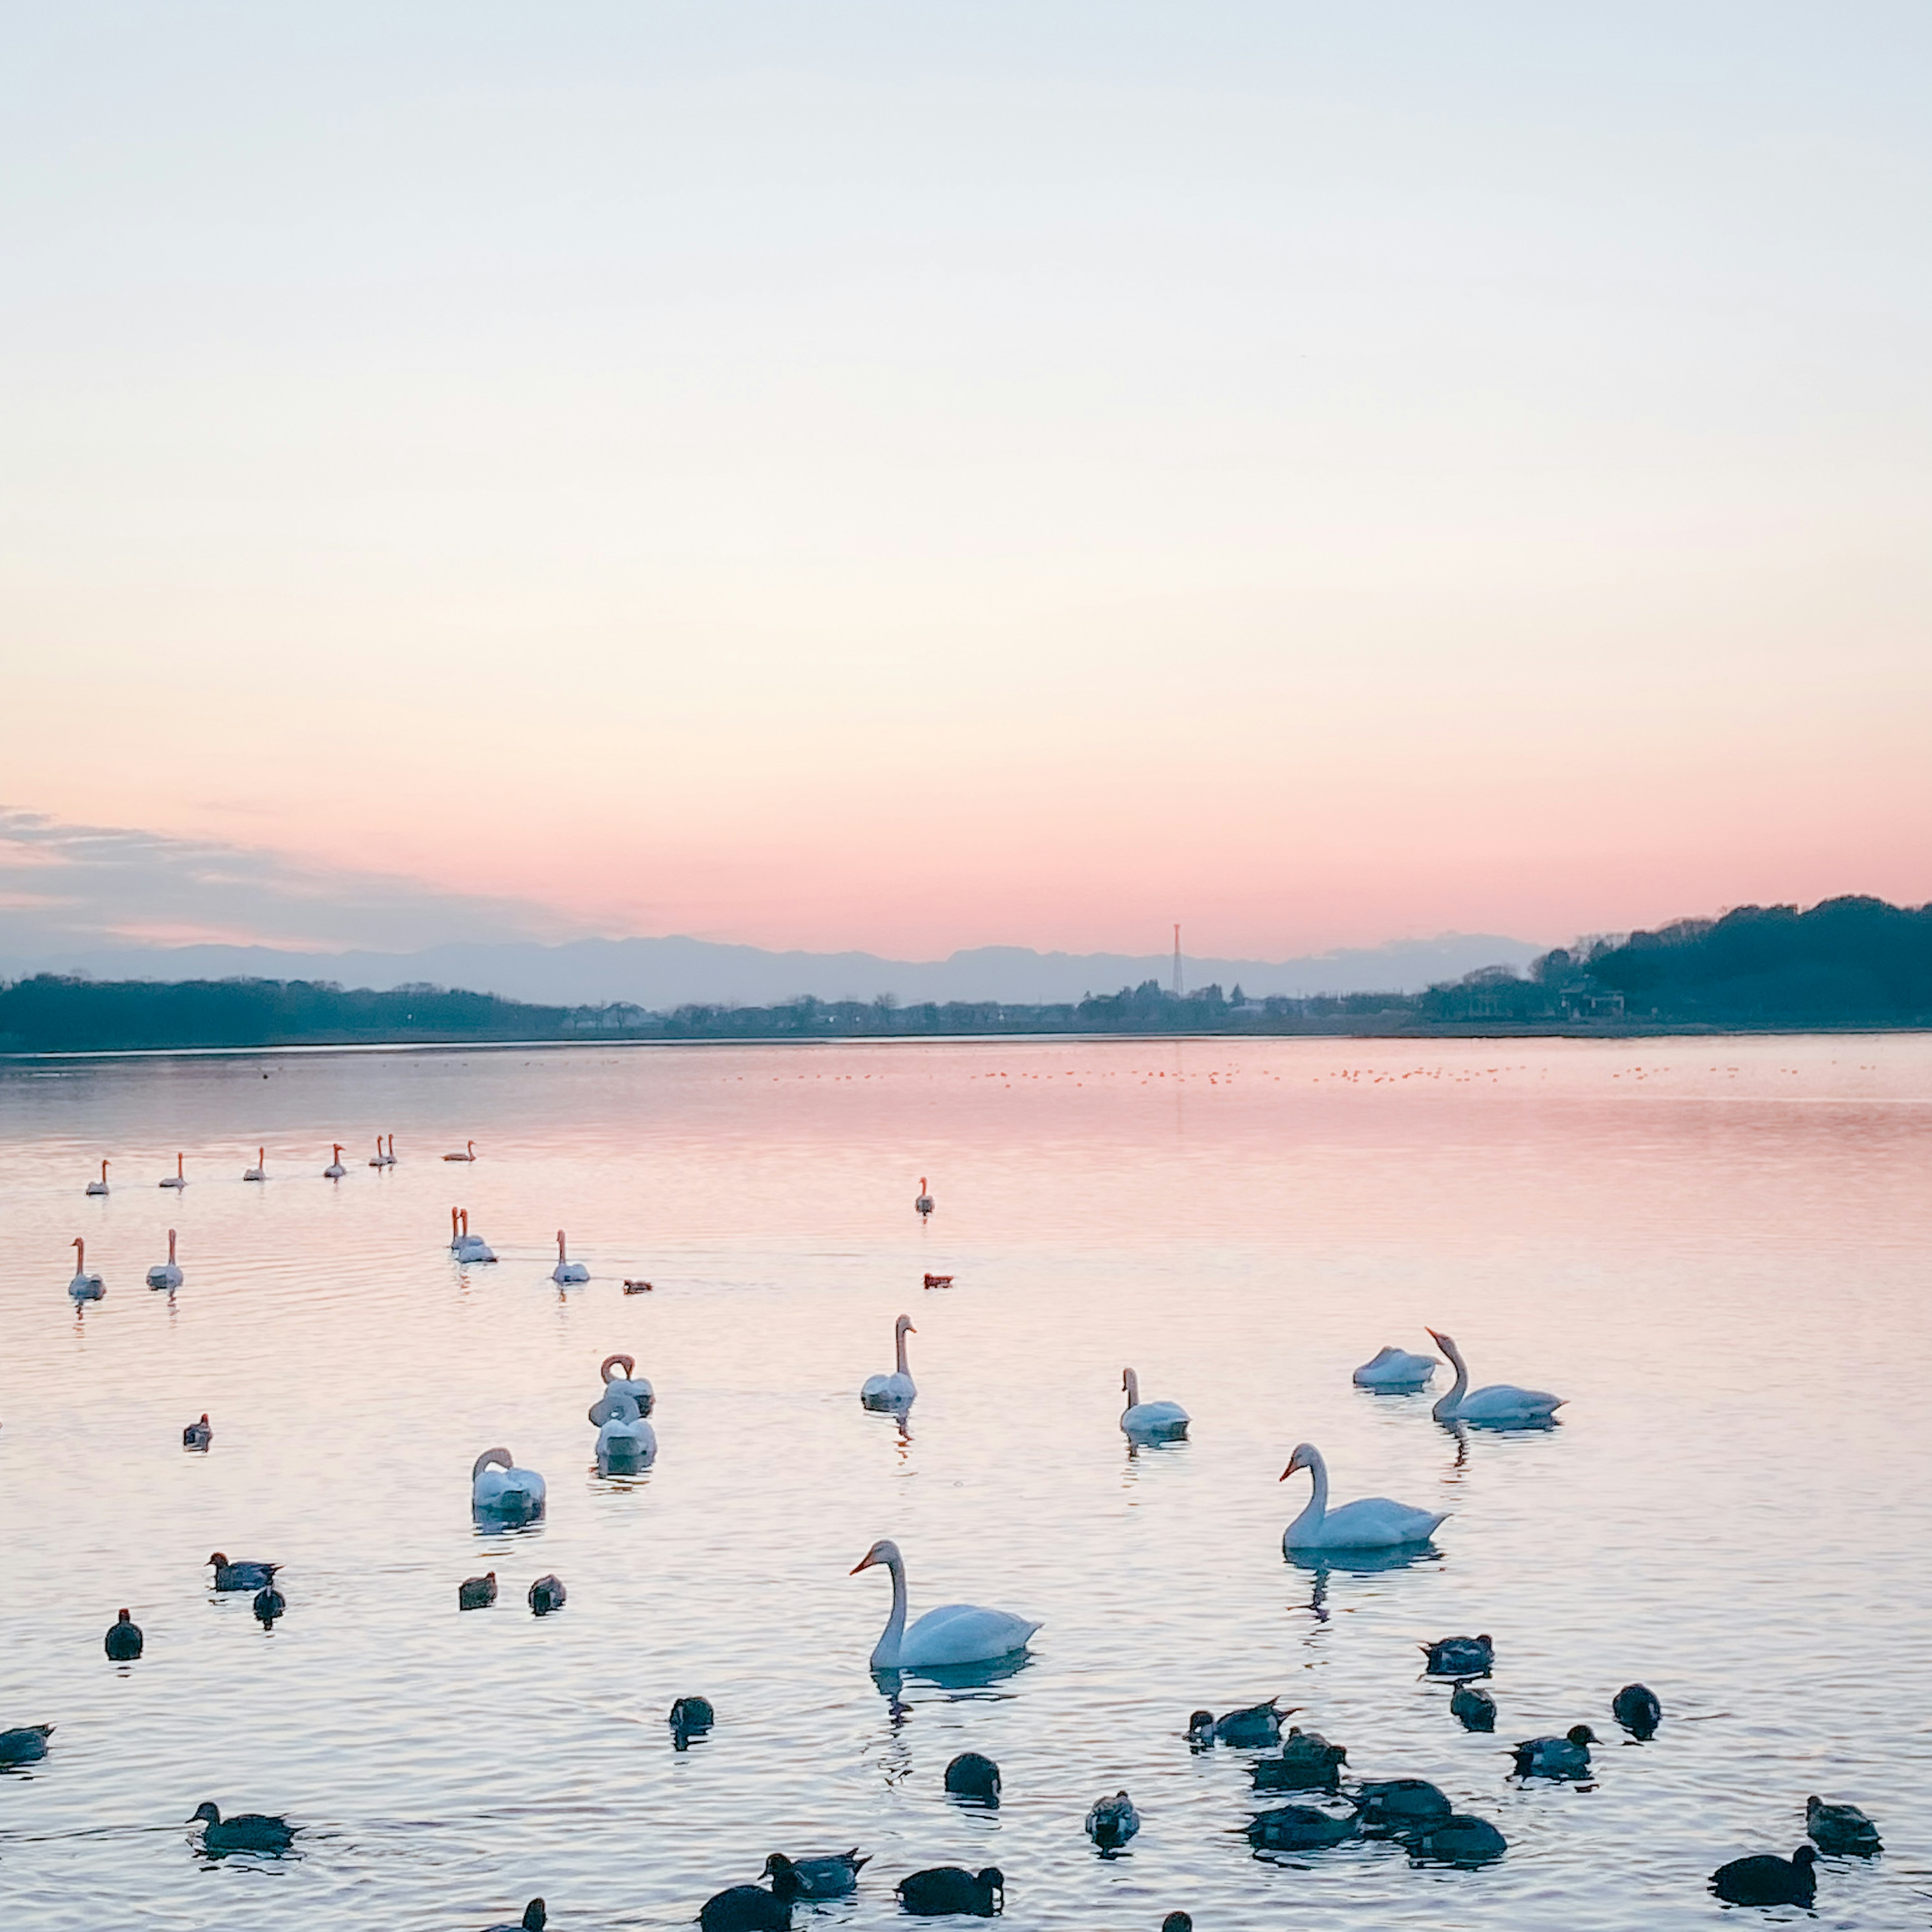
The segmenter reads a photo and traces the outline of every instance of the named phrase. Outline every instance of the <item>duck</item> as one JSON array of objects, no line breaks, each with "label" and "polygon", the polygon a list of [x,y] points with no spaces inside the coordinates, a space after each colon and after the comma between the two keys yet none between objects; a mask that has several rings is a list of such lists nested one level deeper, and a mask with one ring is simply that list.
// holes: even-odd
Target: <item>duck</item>
[{"label": "duck", "polygon": [[208,1415],[205,1412],[199,1420],[184,1426],[182,1433],[183,1447],[187,1449],[206,1451],[212,1444],[212,1430]]},{"label": "duck", "polygon": [[545,1932],[548,1920],[546,1902],[541,1896],[532,1899],[527,1903],[520,1918],[514,1922],[504,1922],[486,1929],[486,1932]]},{"label": "duck", "polygon": [[206,1561],[215,1570],[213,1587],[217,1592],[255,1592],[269,1587],[281,1564],[248,1559],[231,1563],[223,1552],[216,1552]]},{"label": "duck", "polygon": [[1356,1836],[1360,1828],[1356,1820],[1338,1817],[1310,1806],[1293,1804],[1272,1809],[1253,1816],[1246,1829],[1250,1842],[1258,1849],[1300,1851],[1327,1848]]},{"label": "duck", "polygon": [[1447,1820],[1453,1814],[1453,1806],[1443,1791],[1426,1780],[1399,1778],[1364,1782],[1350,1796],[1364,1830],[1396,1834],[1430,1827]]},{"label": "duck", "polygon": [[1313,1790],[1334,1791],[1338,1787],[1340,1767],[1347,1761],[1346,1748],[1329,1742],[1318,1732],[1304,1732],[1298,1727],[1293,1727],[1278,1757],[1259,1759],[1252,1766],[1252,1781],[1256,1789],[1284,1790]]},{"label": "duck", "polygon": [[271,1583],[260,1590],[254,1597],[251,1607],[253,1613],[266,1629],[271,1627],[285,1612],[286,1606],[286,1598],[281,1592]]},{"label": "duck", "polygon": [[446,1153],[442,1158],[446,1162],[472,1162],[478,1158],[475,1152],[475,1142],[472,1140],[468,1142],[464,1151]]},{"label": "duck", "polygon": [[481,1576],[466,1578],[459,1583],[458,1593],[459,1610],[464,1611],[491,1606],[496,1600],[498,1592],[496,1574],[493,1570]]},{"label": "duck", "polygon": [[668,1719],[673,1733],[674,1749],[681,1751],[687,1749],[691,1739],[706,1736],[716,1724],[715,1709],[710,1700],[701,1696],[688,1695],[676,1698],[670,1708]]},{"label": "duck", "polygon": [[943,1778],[943,1788],[949,1796],[992,1808],[998,1808],[1000,1802],[1001,1773],[996,1762],[981,1754],[968,1750],[956,1755],[946,1766]]},{"label": "duck", "polygon": [[1538,1737],[1513,1746],[1516,1774],[1520,1778],[1539,1777],[1556,1779],[1574,1779],[1588,1776],[1591,1768],[1589,1746],[1598,1741],[1593,1731],[1586,1724],[1573,1725],[1564,1736]]},{"label": "duck", "polygon": [[88,1196],[106,1196],[110,1192],[108,1178],[110,1161],[104,1158],[100,1163],[100,1172],[98,1179],[88,1180],[85,1188],[85,1194]]},{"label": "duck", "polygon": [[556,1237],[558,1246],[558,1261],[551,1274],[551,1279],[560,1286],[580,1285],[588,1282],[590,1278],[588,1267],[580,1262],[573,1262],[568,1260],[564,1230],[558,1229]]},{"label": "duck", "polygon": [[1486,1634],[1473,1637],[1454,1636],[1419,1645],[1426,1658],[1426,1676],[1461,1678],[1492,1675],[1494,1652],[1492,1638]]},{"label": "duck", "polygon": [[1824,1853],[1838,1856],[1870,1856],[1883,1850],[1875,1825],[1858,1806],[1847,1803],[1828,1803],[1814,1794],[1806,1800],[1806,1821],[1808,1835]]},{"label": "duck", "polygon": [[632,1472],[648,1468],[655,1459],[658,1444],[651,1424],[641,1418],[637,1402],[628,1394],[613,1394],[594,1407],[604,1411],[606,1417],[598,1433],[596,1450],[601,1473]]},{"label": "duck", "polygon": [[453,1219],[458,1226],[451,1249],[460,1265],[496,1262],[497,1257],[480,1235],[472,1235],[470,1230],[466,1209],[452,1210]]},{"label": "duck", "polygon": [[1283,1532],[1283,1552],[1328,1549],[1373,1549],[1419,1546],[1427,1543],[1448,1513],[1423,1510],[1381,1497],[1354,1501],[1330,1511],[1328,1507],[1328,1477],[1324,1460],[1312,1444],[1304,1443],[1295,1448],[1282,1480],[1305,1468],[1312,1474],[1312,1492],[1309,1504]]},{"label": "duck", "polygon": [[996,1867],[987,1867],[974,1874],[958,1866],[928,1868],[908,1875],[893,1888],[902,1908],[911,1916],[969,1916],[989,1918],[1004,1910],[1004,1874]]},{"label": "duck", "polygon": [[244,1182],[262,1182],[266,1180],[266,1147],[258,1148],[257,1164],[244,1170],[242,1178]]},{"label": "duck", "polygon": [[917,1390],[908,1370],[906,1345],[907,1335],[917,1332],[908,1315],[900,1314],[895,1324],[896,1371],[890,1375],[876,1374],[867,1378],[860,1391],[862,1404],[870,1409],[886,1410],[905,1407],[914,1400]]},{"label": "duck", "polygon": [[626,1294],[651,1292],[654,1292],[652,1282],[646,1280],[627,1277],[622,1280],[622,1291]]},{"label": "duck", "polygon": [[189,1822],[202,1823],[204,1849],[211,1852],[243,1851],[279,1852],[289,1849],[297,1829],[278,1815],[242,1814],[224,1820],[217,1805],[208,1801],[200,1804]]},{"label": "duck", "polygon": [[791,1923],[793,1892],[782,1880],[776,1880],[771,1888],[748,1884],[734,1886],[712,1896],[700,1909],[698,1918],[702,1932],[788,1932]]},{"label": "duck", "polygon": [[1087,1834],[1102,1852],[1118,1850],[1138,1832],[1142,1820],[1127,1792],[1123,1789],[1111,1797],[1102,1797],[1094,1803],[1084,1822]]},{"label": "duck", "polygon": [[781,1882],[788,1882],[797,1897],[814,1899],[843,1897],[856,1889],[859,1871],[871,1860],[854,1848],[845,1852],[793,1858],[776,1852],[768,1856],[765,1869],[776,1892]]},{"label": "duck", "polygon": [[346,1171],[340,1159],[343,1150],[343,1144],[332,1144],[332,1159],[331,1163],[322,1171],[323,1177],[336,1180],[346,1177]]},{"label": "duck", "polygon": [[1447,1335],[1430,1329],[1429,1332],[1456,1370],[1453,1386],[1436,1402],[1431,1413],[1438,1421],[1458,1421],[1478,1426],[1532,1426],[1550,1421],[1565,1399],[1549,1394],[1503,1384],[1491,1384],[1470,1392],[1467,1366],[1454,1340]]},{"label": "duck", "polygon": [[1423,1828],[1407,1841],[1412,1856],[1420,1859],[1465,1866],[1489,1862],[1502,1856],[1508,1848],[1507,1840],[1499,1830],[1488,1821],[1468,1814],[1452,1814],[1449,1818]]},{"label": "duck", "polygon": [[76,1249],[76,1269],[67,1290],[74,1301],[98,1300],[104,1298],[104,1283],[100,1275],[86,1270],[84,1238],[75,1238],[70,1244]]},{"label": "duck", "polygon": [[878,1564],[889,1568],[892,1598],[888,1620],[870,1658],[874,1671],[954,1666],[995,1661],[1022,1652],[1041,1624],[1004,1611],[964,1604],[946,1604],[928,1612],[908,1630],[906,1572],[902,1554],[896,1543],[885,1538],[875,1542],[849,1574],[854,1575]]},{"label": "duck", "polygon": [[915,1210],[923,1218],[929,1216],[934,1212],[934,1203],[928,1192],[926,1178],[921,1176],[920,1182],[920,1192],[915,1200]]},{"label": "duck", "polygon": [[1497,1707],[1493,1696],[1487,1691],[1465,1683],[1458,1683],[1451,1696],[1450,1709],[1468,1732],[1493,1733],[1497,1717]]},{"label": "duck", "polygon": [[118,1663],[138,1660],[144,1648],[144,1635],[139,1626],[133,1622],[130,1610],[124,1607],[118,1611],[116,1622],[106,1631],[103,1645],[108,1659]]},{"label": "duck", "polygon": [[1816,1850],[1809,1843],[1799,1846],[1789,1860],[1764,1853],[1729,1861],[1712,1875],[1709,1884],[1719,1898],[1728,1903],[1751,1905],[1810,1904],[1815,1898]]},{"label": "duck", "polygon": [[1232,1711],[1218,1718],[1209,1710],[1197,1710],[1190,1717],[1187,1736],[1196,1746],[1207,1746],[1219,1742],[1235,1748],[1271,1748],[1280,1742],[1282,1718],[1295,1712],[1279,1709],[1277,1699],[1271,1699],[1267,1702]]},{"label": "duck", "polygon": [[1406,1351],[1387,1345],[1354,1371],[1352,1379],[1354,1385],[1372,1390],[1414,1391],[1426,1385],[1439,1365],[1436,1357]]},{"label": "duck", "polygon": [[151,1289],[165,1289],[171,1292],[182,1286],[183,1274],[176,1261],[176,1232],[171,1228],[168,1232],[168,1254],[166,1262],[152,1265],[146,1274],[146,1284]]},{"label": "duck", "polygon": [[498,1446],[484,1451],[472,1466],[472,1509],[475,1513],[519,1522],[532,1520],[544,1514],[546,1495],[544,1478],[536,1472],[515,1466],[508,1449]]},{"label": "duck", "polygon": [[554,1574],[547,1574],[536,1580],[530,1587],[526,1598],[534,1615],[542,1617],[562,1609],[567,1600],[567,1590],[560,1579]]},{"label": "duck", "polygon": [[[635,1403],[640,1417],[649,1418],[654,1407],[654,1390],[649,1379],[635,1376],[635,1358],[627,1354],[614,1354],[605,1358],[598,1370],[603,1385],[603,1396],[590,1409],[589,1420],[600,1425],[606,1417],[599,1412],[605,1400],[619,1395],[627,1396]],[[622,1374],[614,1376],[613,1370],[621,1368]]]},{"label": "duck", "polygon": [[1162,1922],[1161,1932],[1194,1932],[1193,1922],[1190,1915],[1186,1912],[1179,1910],[1167,1914]]},{"label": "duck", "polygon": [[1130,1438],[1142,1441],[1179,1441],[1185,1438],[1191,1418],[1179,1404],[1167,1400],[1142,1402],[1136,1372],[1131,1366],[1123,1370],[1121,1387],[1126,1396],[1126,1405],[1120,1419],[1120,1427]]},{"label": "duck", "polygon": [[1612,1712],[1616,1721],[1641,1742],[1654,1736],[1661,1724],[1661,1703],[1654,1692],[1640,1682],[1623,1686],[1612,1699]]},{"label": "duck", "polygon": [[53,1724],[40,1724],[0,1730],[0,1766],[10,1766],[40,1761],[47,1755],[48,1742],[55,1727]]},{"label": "duck", "polygon": [[172,1176],[164,1178],[158,1184],[161,1188],[179,1190],[186,1186],[183,1154],[178,1151],[176,1173]]}]

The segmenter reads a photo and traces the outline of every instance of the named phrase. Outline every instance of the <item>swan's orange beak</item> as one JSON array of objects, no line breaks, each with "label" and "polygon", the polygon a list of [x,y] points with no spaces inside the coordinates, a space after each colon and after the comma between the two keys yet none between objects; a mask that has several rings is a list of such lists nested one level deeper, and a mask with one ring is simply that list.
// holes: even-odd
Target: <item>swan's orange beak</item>
[{"label": "swan's orange beak", "polygon": [[870,1551],[848,1574],[856,1575],[868,1568],[874,1566],[874,1558]]}]

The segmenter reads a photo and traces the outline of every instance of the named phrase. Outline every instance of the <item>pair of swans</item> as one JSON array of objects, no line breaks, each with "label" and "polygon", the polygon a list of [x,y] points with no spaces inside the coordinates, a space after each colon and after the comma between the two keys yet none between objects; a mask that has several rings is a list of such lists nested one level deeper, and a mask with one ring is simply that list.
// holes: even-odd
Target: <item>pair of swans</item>
[{"label": "pair of swans", "polygon": [[497,1258],[480,1235],[472,1235],[469,1228],[467,1210],[452,1207],[452,1238],[449,1249],[460,1264],[494,1262]]},{"label": "pair of swans", "polygon": [[[1468,1366],[1453,1337],[1432,1330],[1427,1330],[1456,1371],[1453,1386],[1436,1402],[1432,1413],[1437,1420],[1493,1426],[1532,1425],[1549,1421],[1565,1400],[1550,1394],[1499,1383],[1470,1390]],[[1354,1384],[1377,1390],[1414,1392],[1425,1386],[1439,1364],[1434,1357],[1386,1346],[1353,1372]]]},{"label": "pair of swans", "polygon": [[76,1270],[69,1284],[68,1292],[75,1301],[98,1300],[105,1295],[104,1285],[101,1276],[86,1270],[84,1238],[75,1238],[71,1244],[76,1250]]},{"label": "pair of swans", "polygon": [[907,1315],[901,1314],[895,1323],[896,1371],[890,1374],[876,1374],[866,1379],[860,1391],[862,1404],[868,1408],[887,1411],[904,1408],[910,1404],[916,1395],[916,1386],[908,1370],[906,1336],[917,1332]]},{"label": "pair of swans", "polygon": [[1384,1498],[1364,1498],[1330,1508],[1328,1474],[1324,1457],[1313,1445],[1304,1442],[1294,1448],[1282,1481],[1304,1469],[1312,1474],[1312,1489],[1310,1502],[1283,1532],[1284,1554],[1323,1550],[1385,1550],[1426,1544],[1448,1513],[1419,1509]]},{"label": "pair of swans", "polygon": [[472,1509],[479,1516],[515,1522],[527,1522],[544,1514],[546,1490],[543,1478],[536,1472],[518,1467],[506,1448],[496,1447],[483,1451],[472,1466]]},{"label": "pair of swans", "polygon": [[1041,1623],[1007,1612],[965,1604],[946,1604],[926,1612],[908,1628],[906,1568],[897,1544],[884,1538],[874,1543],[850,1574],[855,1575],[871,1567],[886,1566],[891,1576],[892,1600],[888,1620],[870,1657],[870,1666],[874,1671],[940,1669],[994,1663],[1023,1652]]},{"label": "pair of swans", "polygon": [[388,1136],[388,1148],[387,1153],[384,1151],[383,1136],[379,1134],[375,1138],[376,1152],[368,1164],[373,1168],[386,1168],[397,1164],[393,1147],[393,1135]]},{"label": "pair of swans", "polygon": [[183,1284],[183,1273],[176,1260],[176,1231],[172,1228],[168,1231],[168,1254],[166,1262],[151,1266],[146,1276],[147,1286],[153,1289],[164,1289],[171,1293]]}]

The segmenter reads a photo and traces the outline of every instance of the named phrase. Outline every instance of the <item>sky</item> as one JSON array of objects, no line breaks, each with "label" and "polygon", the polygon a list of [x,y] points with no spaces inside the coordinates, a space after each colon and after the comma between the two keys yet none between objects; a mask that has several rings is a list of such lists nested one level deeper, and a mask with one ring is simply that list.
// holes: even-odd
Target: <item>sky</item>
[{"label": "sky", "polygon": [[1744,904],[1862,892],[1932,899],[1931,16],[1922,5],[1142,4],[338,4],[307,8],[71,3],[0,21],[0,802],[40,831],[0,856],[7,908],[58,911],[62,856],[104,836],[134,881],[149,854],[226,854],[212,898],[129,890],[111,917],[133,938],[238,939],[301,931],[302,942],[370,944],[442,905],[466,934],[662,934],[928,958],[980,944],[1154,952],[1180,919],[1192,950],[1269,958],[1457,929],[1550,942]]}]

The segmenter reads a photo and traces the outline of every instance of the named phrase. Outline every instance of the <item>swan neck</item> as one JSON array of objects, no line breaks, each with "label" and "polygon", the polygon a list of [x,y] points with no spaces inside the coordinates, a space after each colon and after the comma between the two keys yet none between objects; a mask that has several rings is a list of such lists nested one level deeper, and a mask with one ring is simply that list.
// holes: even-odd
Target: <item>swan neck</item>
[{"label": "swan neck", "polygon": [[1289,1539],[1298,1540],[1304,1532],[1311,1535],[1320,1529],[1325,1518],[1329,1489],[1328,1477],[1324,1462],[1318,1456],[1310,1466],[1312,1486],[1310,1501],[1290,1528]]},{"label": "swan neck", "polygon": [[1444,1346],[1456,1372],[1452,1386],[1436,1404],[1432,1413],[1436,1419],[1444,1420],[1455,1415],[1468,1389],[1468,1376],[1466,1365],[1459,1348],[1451,1343]]},{"label": "swan neck", "polygon": [[[901,1376],[909,1376],[906,1340],[907,1332],[902,1327],[896,1330],[896,1364],[897,1374]],[[902,1580],[896,1586],[902,1593],[903,1584]],[[900,1576],[900,1571],[896,1568],[894,1572],[896,1579]]]},{"label": "swan neck", "polygon": [[892,1592],[890,1612],[871,1660],[874,1669],[891,1669],[897,1667],[908,1614],[907,1584],[902,1558],[896,1554],[888,1561]]},{"label": "swan neck", "polygon": [[1137,1373],[1132,1368],[1124,1371],[1124,1382],[1126,1408],[1131,1409],[1138,1406],[1140,1400]]}]

